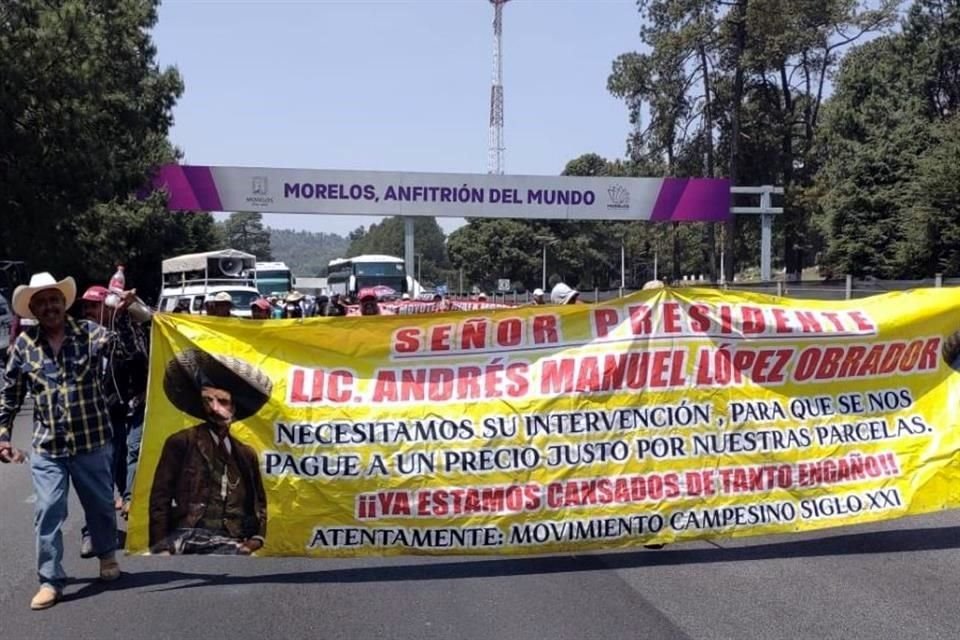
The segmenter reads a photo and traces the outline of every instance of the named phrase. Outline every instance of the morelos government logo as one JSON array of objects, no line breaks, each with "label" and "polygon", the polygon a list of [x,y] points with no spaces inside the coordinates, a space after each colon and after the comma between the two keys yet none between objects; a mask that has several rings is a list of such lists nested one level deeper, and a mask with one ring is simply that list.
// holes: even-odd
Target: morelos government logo
[{"label": "morelos government logo", "polygon": [[614,184],[608,188],[609,203],[607,204],[607,208],[616,209],[629,209],[630,203],[630,195],[629,191],[619,184]]},{"label": "morelos government logo", "polygon": [[267,176],[254,176],[251,180],[251,195],[246,197],[246,202],[250,205],[256,207],[265,207],[273,203],[273,199],[269,194],[269,185]]}]

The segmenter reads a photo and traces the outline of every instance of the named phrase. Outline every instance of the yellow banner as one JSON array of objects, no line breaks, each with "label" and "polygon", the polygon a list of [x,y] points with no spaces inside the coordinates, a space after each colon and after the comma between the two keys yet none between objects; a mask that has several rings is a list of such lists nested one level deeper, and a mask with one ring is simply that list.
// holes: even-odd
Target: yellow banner
[{"label": "yellow banner", "polygon": [[798,532],[924,513],[960,505],[960,430],[958,426],[960,347],[960,291],[930,288],[850,301],[807,301],[698,289],[648,291],[600,305],[539,306],[422,315],[261,321],[161,314],[154,319],[146,422],[127,543],[132,552],[340,556],[399,554],[523,554],[584,551],[707,538]]}]

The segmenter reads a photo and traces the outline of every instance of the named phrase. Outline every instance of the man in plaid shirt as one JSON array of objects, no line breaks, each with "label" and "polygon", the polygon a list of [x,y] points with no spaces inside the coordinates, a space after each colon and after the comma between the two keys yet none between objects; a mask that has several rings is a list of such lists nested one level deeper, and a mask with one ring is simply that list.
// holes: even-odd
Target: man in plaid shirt
[{"label": "man in plaid shirt", "polygon": [[[115,333],[86,320],[74,320],[65,313],[76,297],[76,284],[71,276],[57,282],[48,272],[33,275],[29,284],[16,287],[11,302],[17,315],[38,320],[38,325],[20,334],[10,350],[0,400],[0,462],[26,462],[27,455],[13,447],[10,441],[13,423],[28,390],[34,400],[32,453],[30,463],[35,495],[35,520],[40,588],[30,604],[33,609],[48,609],[59,600],[66,578],[62,565],[63,545],[61,530],[67,516],[67,494],[71,479],[83,507],[95,551],[100,560],[100,578],[106,582],[119,578],[120,572],[115,553],[117,539],[112,477],[112,430],[100,367],[101,357],[111,348],[126,349]],[[133,301],[133,292],[125,292],[118,308],[123,309]]]}]

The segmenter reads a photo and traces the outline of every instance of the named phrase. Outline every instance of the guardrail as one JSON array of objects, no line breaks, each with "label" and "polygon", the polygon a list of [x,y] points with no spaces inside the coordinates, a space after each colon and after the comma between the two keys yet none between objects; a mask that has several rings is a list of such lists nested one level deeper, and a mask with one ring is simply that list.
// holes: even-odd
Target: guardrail
[{"label": "guardrail", "polygon": [[[719,284],[702,281],[682,281],[674,287],[679,289],[691,287],[753,292],[789,298],[820,300],[844,300],[862,298],[894,291],[903,291],[919,288],[960,287],[960,278],[945,278],[939,275],[931,278],[912,280],[855,279],[851,275],[841,280],[823,280],[786,282],[782,281],[762,282],[739,282]],[[636,292],[640,288],[612,289],[594,289],[580,290],[581,301],[594,303],[610,300]],[[532,302],[531,292],[521,293],[492,294],[487,297],[487,302],[517,305]],[[454,296],[447,296],[455,300],[476,300],[475,296]],[[545,297],[549,300],[549,290]]]}]

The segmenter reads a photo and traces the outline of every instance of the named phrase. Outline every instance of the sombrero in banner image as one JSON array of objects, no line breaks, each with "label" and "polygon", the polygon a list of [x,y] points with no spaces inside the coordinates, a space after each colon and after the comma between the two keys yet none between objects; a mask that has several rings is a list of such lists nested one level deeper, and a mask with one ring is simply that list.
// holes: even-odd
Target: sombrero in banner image
[{"label": "sombrero in banner image", "polygon": [[956,371],[960,371],[960,331],[956,331],[951,334],[946,336],[943,341],[941,347],[941,354],[945,362]]},{"label": "sombrero in banner image", "polygon": [[234,420],[242,420],[256,414],[269,399],[274,384],[263,372],[244,361],[232,356],[214,355],[196,348],[190,348],[176,355],[166,366],[163,384],[165,395],[177,409],[199,419],[207,419],[201,396],[201,387],[211,387],[226,390],[231,394],[235,410]]}]

